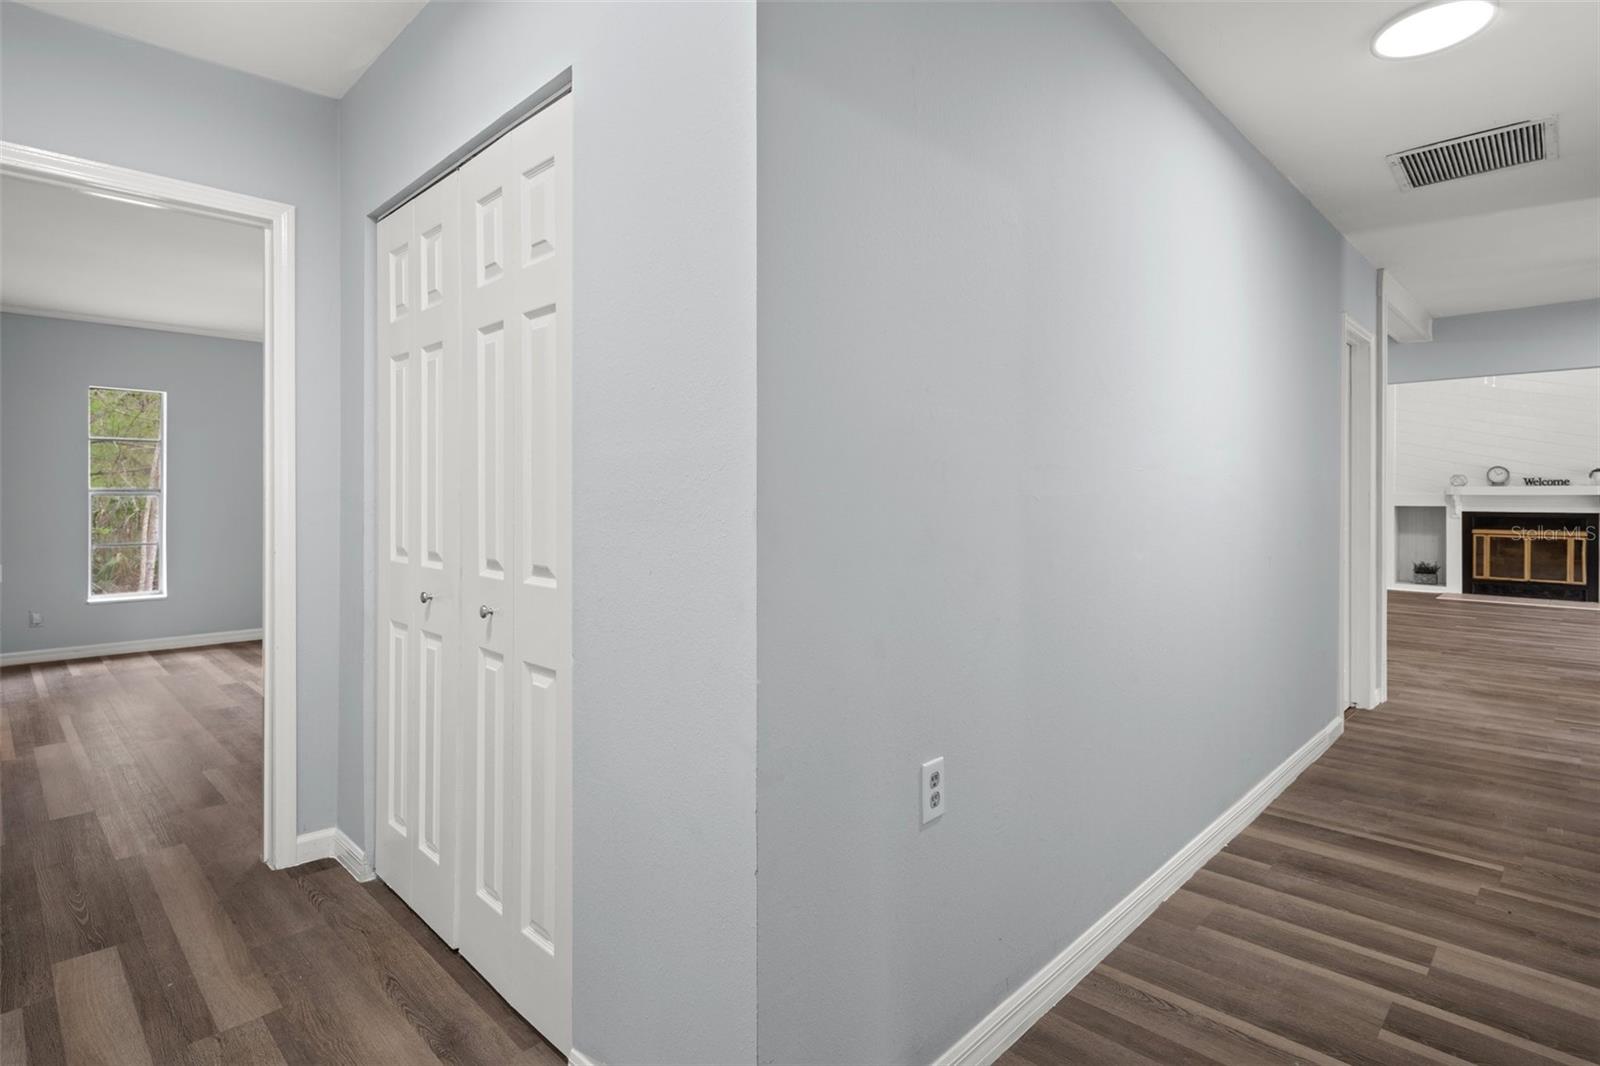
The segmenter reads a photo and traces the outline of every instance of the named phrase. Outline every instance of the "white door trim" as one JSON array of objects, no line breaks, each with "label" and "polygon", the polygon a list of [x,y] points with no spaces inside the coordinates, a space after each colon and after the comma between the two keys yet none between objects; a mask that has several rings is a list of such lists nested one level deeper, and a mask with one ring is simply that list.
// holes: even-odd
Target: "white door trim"
[{"label": "white door trim", "polygon": [[[1388,701],[1388,590],[1395,573],[1395,535],[1393,511],[1396,431],[1395,427],[1394,388],[1389,382],[1389,350],[1392,323],[1397,316],[1395,301],[1400,295],[1413,304],[1408,321],[1418,325],[1419,305],[1402,289],[1385,268],[1377,270],[1379,320],[1374,355],[1378,382],[1376,420],[1378,435],[1376,493],[1375,505],[1380,519],[1379,555],[1377,580],[1378,606],[1376,621],[1376,700],[1379,705]],[[1432,318],[1427,316],[1425,340],[1432,340]]]},{"label": "white door trim", "polygon": [[0,141],[0,173],[129,195],[187,211],[250,223],[262,229],[265,268],[263,470],[264,501],[263,632],[264,667],[263,860],[275,869],[295,864],[297,848],[296,613],[295,212],[294,206],[185,181]]},{"label": "white door trim", "polygon": [[[1384,512],[1380,478],[1382,441],[1379,397],[1382,392],[1382,364],[1374,334],[1347,315],[1342,316],[1340,336],[1340,508],[1339,668],[1338,699],[1340,710],[1351,706],[1370,708],[1382,703],[1382,619],[1387,583],[1383,578],[1385,553],[1381,549],[1379,518]],[[1351,445],[1358,437],[1367,440],[1369,460],[1358,469],[1351,468]],[[1361,513],[1353,513],[1351,501],[1363,487],[1360,497],[1367,501]],[[1353,382],[1362,381],[1368,386],[1356,397]],[[1358,665],[1365,679],[1350,680]],[[1366,596],[1353,595],[1363,585]]]},{"label": "white door trim", "polygon": [[1350,620],[1351,600],[1350,575],[1351,557],[1350,484],[1351,468],[1350,455],[1351,423],[1351,318],[1345,314],[1341,324],[1339,366],[1340,425],[1339,511],[1338,663],[1337,706],[1341,712],[1352,705]]}]

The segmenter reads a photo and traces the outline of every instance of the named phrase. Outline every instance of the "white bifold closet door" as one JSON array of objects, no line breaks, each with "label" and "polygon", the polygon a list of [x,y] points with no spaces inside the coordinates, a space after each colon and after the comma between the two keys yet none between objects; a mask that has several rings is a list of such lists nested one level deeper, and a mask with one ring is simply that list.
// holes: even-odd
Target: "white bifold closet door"
[{"label": "white bifold closet door", "polygon": [[377,658],[378,700],[377,726],[378,806],[376,859],[379,875],[448,942],[455,944],[459,855],[454,798],[458,788],[456,707],[462,653],[460,567],[460,476],[462,429],[459,377],[460,349],[457,185],[450,181],[437,184],[383,220],[378,227],[378,528],[379,615]]},{"label": "white bifold closet door", "polygon": [[[569,95],[524,122],[378,227],[379,285],[380,573],[378,873],[559,1049],[570,1049],[571,981],[571,101]],[[434,248],[452,283],[436,291],[454,333],[438,350],[442,386],[432,388],[423,322],[429,267],[422,266],[416,303],[404,294],[405,249],[416,249],[425,265]],[[429,589],[429,506],[447,505],[451,539],[438,541],[451,589]],[[436,455],[447,490],[427,481]],[[415,361],[418,385],[393,368]],[[391,531],[414,526],[415,548]],[[428,396],[445,405],[431,423]],[[438,211],[422,207],[437,192]],[[428,759],[444,760],[434,777]]]},{"label": "white bifold closet door", "polygon": [[460,948],[464,956],[559,1049],[570,1049],[571,625],[570,618],[571,96],[542,111],[472,159],[459,171],[463,258],[463,383],[471,427],[462,490],[466,646],[460,700],[464,707],[462,777],[464,878],[461,896]]}]

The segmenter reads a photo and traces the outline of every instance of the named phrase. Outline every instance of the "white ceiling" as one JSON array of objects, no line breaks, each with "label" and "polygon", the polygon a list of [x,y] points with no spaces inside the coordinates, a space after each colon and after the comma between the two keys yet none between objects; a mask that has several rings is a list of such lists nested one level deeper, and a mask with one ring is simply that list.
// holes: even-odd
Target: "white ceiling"
[{"label": "white ceiling", "polygon": [[155,328],[257,339],[264,334],[264,235],[260,228],[180,211],[143,206],[102,198],[72,188],[7,176],[0,180],[0,306],[7,310],[142,325]]},{"label": "white ceiling", "polygon": [[[1378,59],[1369,51],[1373,34],[1412,2],[1145,2],[1123,0],[1119,7],[1236,126],[1375,265],[1385,267],[1436,317],[1600,297],[1600,3],[1502,2],[1494,21],[1477,37],[1436,55],[1400,61]],[[1400,191],[1384,159],[1389,153],[1483,129],[1552,115],[1560,117],[1560,159],[1413,191]]]},{"label": "white ceiling", "polygon": [[20,0],[29,6],[106,31],[334,98],[341,98],[423,7],[427,0],[98,0]]}]

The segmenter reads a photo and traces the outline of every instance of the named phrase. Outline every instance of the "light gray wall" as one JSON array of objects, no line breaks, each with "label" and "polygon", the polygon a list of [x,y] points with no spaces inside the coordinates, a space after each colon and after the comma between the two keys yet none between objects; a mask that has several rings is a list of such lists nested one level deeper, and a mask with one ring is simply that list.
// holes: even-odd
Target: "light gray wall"
[{"label": "light gray wall", "polygon": [[1434,319],[1432,342],[1389,344],[1389,380],[1392,385],[1406,382],[1600,367],[1600,300],[1587,300]]},{"label": "light gray wall", "polygon": [[[7,314],[0,316],[0,539],[4,547],[5,582],[0,588],[0,651],[13,652],[259,628],[261,624],[262,502],[262,368],[260,343]],[[167,391],[167,597],[159,600],[93,604],[86,603],[86,403],[90,386],[116,386]],[[29,610],[44,614],[44,627],[27,628]]]},{"label": "light gray wall", "polygon": [[575,139],[574,541],[575,1041],[601,1062],[748,1062],[755,1056],[755,18],[753,6],[709,4],[435,4],[428,5],[342,102],[343,481],[342,544],[347,589],[340,644],[344,664],[340,827],[360,840],[370,839],[371,719],[358,711],[370,690],[368,632],[373,590],[362,547],[373,520],[369,335],[372,228],[364,215],[566,68],[573,68]]},{"label": "light gray wall", "polygon": [[297,207],[297,444],[299,829],[330,827],[335,821],[339,699],[340,529],[340,385],[338,350],[338,120],[335,101],[87,28],[10,2],[0,4],[0,135],[6,140],[290,203]]},{"label": "light gray wall", "polygon": [[[1338,234],[1111,5],[761,5],[759,13],[759,1059],[764,1062],[929,1062],[1336,716],[1340,316],[1363,283]],[[947,758],[948,814],[919,826],[919,764]]]}]

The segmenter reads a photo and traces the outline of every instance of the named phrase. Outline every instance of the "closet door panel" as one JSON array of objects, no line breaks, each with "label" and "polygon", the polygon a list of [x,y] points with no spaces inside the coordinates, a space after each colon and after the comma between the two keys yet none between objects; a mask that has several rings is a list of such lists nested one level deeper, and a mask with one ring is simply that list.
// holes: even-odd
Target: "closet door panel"
[{"label": "closet door panel", "polygon": [[470,480],[475,499],[463,511],[476,566],[467,578],[479,606],[462,617],[470,651],[481,665],[470,757],[463,766],[476,819],[463,894],[461,952],[558,1048],[570,1047],[570,746],[570,356],[570,100],[563,100],[535,116],[462,168],[461,210],[476,242],[465,271],[463,336],[483,352],[471,370],[477,459]]},{"label": "closet door panel", "polygon": [[412,335],[417,359],[416,413],[417,461],[416,488],[417,563],[416,725],[412,772],[415,781],[416,815],[409,904],[449,943],[455,944],[458,850],[455,740],[461,713],[459,705],[461,586],[459,476],[463,416],[460,409],[459,254],[456,179],[453,175],[417,197],[412,203],[414,244],[417,250],[417,301]]},{"label": "closet door panel", "polygon": [[473,158],[459,171],[462,230],[470,235],[463,250],[461,332],[466,353],[463,385],[468,397],[469,443],[463,467],[462,536],[467,549],[461,620],[465,658],[473,665],[463,694],[471,711],[464,716],[462,761],[465,859],[461,872],[461,950],[504,996],[517,978],[495,946],[505,918],[516,835],[506,803],[509,755],[516,742],[519,690],[515,683],[512,605],[514,509],[510,468],[515,456],[520,333],[515,327],[508,249],[515,248],[519,217],[510,209],[510,144],[502,139]]},{"label": "closet door panel", "polygon": [[411,853],[415,828],[415,783],[410,761],[415,750],[415,670],[416,618],[412,607],[418,595],[415,560],[414,481],[417,454],[413,398],[416,390],[416,354],[413,335],[416,301],[416,252],[412,223],[412,205],[405,205],[377,225],[376,395],[378,421],[377,474],[378,551],[377,568],[379,626],[376,673],[377,832],[374,857],[377,873],[403,897],[411,895]]},{"label": "closet door panel", "polygon": [[571,159],[571,97],[530,119],[510,135],[524,225],[516,283],[518,320],[523,334],[517,484],[518,509],[514,606],[516,659],[523,684],[517,801],[522,825],[515,938],[519,969],[528,974],[529,998],[550,1016],[570,1014],[571,710],[571,266],[572,262]]},{"label": "closet door panel", "polygon": [[450,943],[456,942],[456,874],[455,745],[460,647],[460,579],[458,493],[462,416],[459,403],[459,265],[454,178],[435,186],[378,224],[378,512],[380,633],[377,669],[378,834],[375,859],[378,874]]}]

